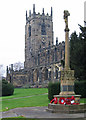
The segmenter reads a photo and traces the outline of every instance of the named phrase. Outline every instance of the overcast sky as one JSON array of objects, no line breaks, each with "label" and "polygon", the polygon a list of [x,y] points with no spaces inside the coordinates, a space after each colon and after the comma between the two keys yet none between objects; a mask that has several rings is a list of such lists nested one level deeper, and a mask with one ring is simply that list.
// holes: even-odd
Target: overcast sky
[{"label": "overcast sky", "polygon": [[25,25],[26,21],[25,17],[26,11],[27,10],[29,14],[29,10],[31,10],[32,13],[33,11],[33,4],[35,4],[36,13],[40,12],[41,14],[42,12],[42,8],[46,9],[45,10],[45,14],[49,13],[50,15],[51,7],[52,5],[53,9],[53,24],[54,38],[54,42],[57,36],[59,41],[60,42],[65,40],[65,36],[64,30],[65,26],[63,16],[63,12],[64,10],[68,10],[70,13],[69,20],[69,24],[70,34],[75,31],[77,31],[78,34],[80,32],[78,24],[84,25],[84,1],[86,0],[1,0],[0,3],[0,64],[2,64],[6,66],[13,63],[20,61],[20,62],[24,62],[24,56],[25,38]]}]

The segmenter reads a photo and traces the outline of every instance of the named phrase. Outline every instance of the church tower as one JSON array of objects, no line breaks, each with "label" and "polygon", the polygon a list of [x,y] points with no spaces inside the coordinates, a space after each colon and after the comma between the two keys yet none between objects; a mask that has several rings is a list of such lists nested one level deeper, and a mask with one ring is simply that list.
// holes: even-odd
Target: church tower
[{"label": "church tower", "polygon": [[25,68],[27,69],[32,67],[32,61],[31,59],[39,50],[41,46],[41,49],[47,48],[49,45],[49,43],[52,47],[53,43],[53,27],[52,14],[53,16],[52,10],[52,6],[51,9],[51,15],[47,14],[49,13],[45,14],[44,9],[43,7],[42,14],[38,13],[38,15],[35,11],[35,4],[33,4],[33,12],[32,14],[30,9],[29,12],[29,17],[26,10],[26,18],[25,33]]}]

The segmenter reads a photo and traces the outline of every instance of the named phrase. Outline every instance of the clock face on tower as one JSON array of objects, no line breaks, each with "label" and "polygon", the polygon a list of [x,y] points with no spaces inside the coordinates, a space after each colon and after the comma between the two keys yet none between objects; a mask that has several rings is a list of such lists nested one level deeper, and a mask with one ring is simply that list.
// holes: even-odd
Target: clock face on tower
[{"label": "clock face on tower", "polygon": [[43,36],[42,41],[42,46],[45,46],[45,38]]},{"label": "clock face on tower", "polygon": [[45,38],[43,36],[42,41],[43,42],[45,42]]}]

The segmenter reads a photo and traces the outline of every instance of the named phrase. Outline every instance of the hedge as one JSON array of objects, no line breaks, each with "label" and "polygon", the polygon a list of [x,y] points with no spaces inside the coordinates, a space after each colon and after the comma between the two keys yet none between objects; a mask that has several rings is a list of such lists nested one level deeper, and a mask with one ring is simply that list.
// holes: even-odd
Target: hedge
[{"label": "hedge", "polygon": [[2,80],[2,96],[8,96],[13,95],[14,91],[14,87],[10,82],[9,84],[6,80]]},{"label": "hedge", "polygon": [[86,81],[76,81],[74,85],[74,88],[75,94],[81,95],[82,98],[86,98]]},{"label": "hedge", "polygon": [[[76,95],[81,95],[82,98],[86,98],[86,81],[78,81],[76,82],[75,82],[74,86],[74,90]],[[59,95],[60,91],[60,82],[56,82],[58,83],[49,83],[48,86],[48,99],[51,100],[53,99],[53,95]]]},{"label": "hedge", "polygon": [[58,95],[60,91],[60,83],[58,82],[54,83],[49,83],[48,86],[48,99],[51,100],[53,99],[53,95]]}]

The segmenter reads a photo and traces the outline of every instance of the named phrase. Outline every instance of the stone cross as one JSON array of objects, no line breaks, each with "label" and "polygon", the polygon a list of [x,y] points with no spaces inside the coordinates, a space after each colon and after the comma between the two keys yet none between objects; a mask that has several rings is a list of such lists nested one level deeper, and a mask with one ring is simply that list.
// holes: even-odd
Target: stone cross
[{"label": "stone cross", "polygon": [[67,71],[70,67],[70,63],[69,65],[70,62],[69,57],[69,34],[68,21],[68,16],[70,16],[70,13],[66,10],[64,10],[64,14],[65,26],[65,68]]}]

